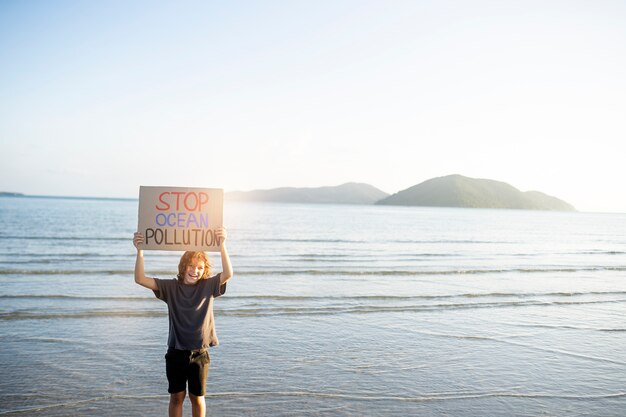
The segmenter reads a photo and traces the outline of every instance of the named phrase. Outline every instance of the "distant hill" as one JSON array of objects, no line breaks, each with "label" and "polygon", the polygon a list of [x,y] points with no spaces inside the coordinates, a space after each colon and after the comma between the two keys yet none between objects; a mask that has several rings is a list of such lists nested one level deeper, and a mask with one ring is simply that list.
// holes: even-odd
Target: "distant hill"
[{"label": "distant hill", "polygon": [[480,179],[470,178],[459,175],[450,175],[431,179],[385,198],[377,202],[377,204],[386,205],[456,207],[522,209],[535,210],[576,211],[573,206],[559,199],[537,191],[522,192],[514,187],[506,183],[488,179]]},{"label": "distant hill", "polygon": [[251,201],[274,202],[303,203],[358,204],[372,204],[390,195],[370,185],[361,183],[348,183],[337,186],[331,186],[312,188],[301,188],[287,187],[264,190],[257,190],[244,192],[240,191],[230,192],[226,193],[225,198],[232,201]]}]

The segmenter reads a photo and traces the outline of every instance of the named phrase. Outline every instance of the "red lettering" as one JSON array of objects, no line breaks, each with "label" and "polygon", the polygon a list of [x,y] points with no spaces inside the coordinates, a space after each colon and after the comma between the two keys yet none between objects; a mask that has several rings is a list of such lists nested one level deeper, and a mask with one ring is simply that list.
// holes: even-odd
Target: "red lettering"
[{"label": "red lettering", "polygon": [[183,195],[186,193],[182,192],[172,192],[172,194],[176,195],[176,210],[179,211],[180,211],[180,201],[181,195]]},{"label": "red lettering", "polygon": [[203,211],[202,205],[208,202],[209,201],[209,197],[207,193],[203,192],[200,192],[199,195],[199,206],[198,211]]},{"label": "red lettering", "polygon": [[155,207],[157,210],[161,211],[165,211],[170,209],[170,204],[164,200],[165,195],[169,195],[169,192],[164,192],[159,195],[159,202],[164,204],[166,206],[162,207],[159,207],[158,203]]},{"label": "red lettering", "polygon": [[[195,192],[189,192],[191,193],[187,193],[184,199],[184,205],[186,210],[189,211],[195,211],[198,207],[199,202],[198,197]],[[195,205],[191,208],[188,204],[189,196],[193,196],[194,198]]]},{"label": "red lettering", "polygon": [[[187,211],[196,211],[201,212],[204,210],[204,206],[209,202],[209,195],[204,192],[190,192],[188,193],[180,191],[174,191],[172,192],[164,192],[159,195],[157,204],[155,206],[156,210],[163,211],[173,210],[180,211],[184,208]],[[176,196],[175,203],[175,208],[172,207],[173,201],[171,196]]]}]

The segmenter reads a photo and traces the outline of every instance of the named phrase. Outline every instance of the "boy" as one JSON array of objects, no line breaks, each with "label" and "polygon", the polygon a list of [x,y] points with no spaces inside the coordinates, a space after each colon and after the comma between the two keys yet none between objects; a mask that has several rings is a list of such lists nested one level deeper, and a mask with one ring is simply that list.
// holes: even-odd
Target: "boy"
[{"label": "boy", "polygon": [[156,297],[167,303],[169,320],[168,350],[166,356],[166,373],[168,381],[168,390],[170,394],[169,417],[182,417],[184,399],[188,388],[193,417],[204,417],[206,410],[205,396],[206,379],[210,362],[208,347],[218,345],[213,316],[213,299],[224,294],[227,282],[232,278],[233,271],[225,243],[227,235],[224,227],[217,230],[217,236],[221,242],[220,250],[223,271],[211,277],[211,265],[207,254],[203,252],[185,252],[180,260],[177,279],[164,280],[145,276],[143,252],[141,246],[144,242],[144,236],[140,233],[134,233],[133,242],[137,250],[135,269],[135,282],[154,291]]}]

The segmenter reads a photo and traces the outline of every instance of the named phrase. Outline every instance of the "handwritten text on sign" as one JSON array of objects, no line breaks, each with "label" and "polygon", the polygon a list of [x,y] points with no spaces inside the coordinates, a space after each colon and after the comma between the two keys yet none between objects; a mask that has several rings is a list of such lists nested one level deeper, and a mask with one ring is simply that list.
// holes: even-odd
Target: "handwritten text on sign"
[{"label": "handwritten text on sign", "polygon": [[151,187],[141,186],[139,200],[139,231],[144,235],[145,243],[142,249],[175,250],[191,250],[218,251],[221,243],[215,232],[222,226],[223,216],[223,189],[164,187]]}]

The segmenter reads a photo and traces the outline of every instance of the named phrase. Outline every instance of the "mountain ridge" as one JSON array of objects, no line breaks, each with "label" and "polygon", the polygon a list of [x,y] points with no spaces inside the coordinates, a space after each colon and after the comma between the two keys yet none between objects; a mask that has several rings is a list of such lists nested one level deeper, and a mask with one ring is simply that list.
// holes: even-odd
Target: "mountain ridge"
[{"label": "mountain ridge", "polygon": [[497,180],[472,178],[456,174],[433,178],[398,192],[378,201],[376,204],[385,205],[478,208],[488,208],[511,209],[564,211],[577,211],[572,205],[557,198],[538,191],[523,192],[508,184]]},{"label": "mountain ridge", "polygon": [[240,201],[252,201],[275,202],[298,203],[335,204],[373,204],[390,195],[389,194],[369,184],[352,182],[348,182],[337,186],[309,187],[283,187],[263,190],[241,191],[235,191],[226,193],[225,198],[229,200]]},{"label": "mountain ridge", "polygon": [[433,178],[391,195],[369,184],[352,182],[335,186],[313,187],[284,187],[261,190],[227,192],[226,199],[240,201],[333,204],[368,204],[439,207],[484,208],[565,211],[573,211],[577,210],[570,204],[557,198],[538,191],[523,192],[507,183],[489,179],[480,179],[467,177],[457,174]]}]

